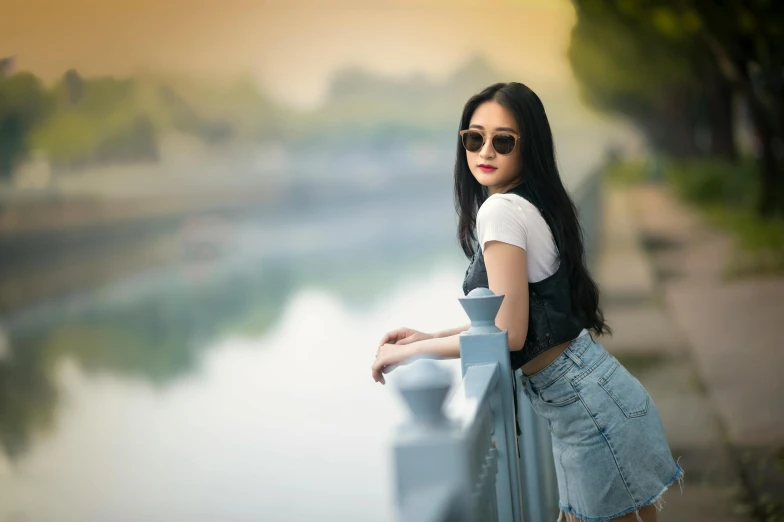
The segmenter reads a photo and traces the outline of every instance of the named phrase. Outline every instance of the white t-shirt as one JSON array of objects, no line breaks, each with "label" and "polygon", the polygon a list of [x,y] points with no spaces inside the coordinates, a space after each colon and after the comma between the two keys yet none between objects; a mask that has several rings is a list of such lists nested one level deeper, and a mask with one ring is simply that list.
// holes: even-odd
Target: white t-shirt
[{"label": "white t-shirt", "polygon": [[[517,194],[507,193],[491,195],[481,206],[477,215],[477,236],[480,247],[484,252],[485,243],[489,241],[498,241],[520,247],[526,251],[528,281],[534,283],[545,279],[557,271],[560,261],[556,245],[550,229],[540,212],[532,203]],[[583,329],[579,336],[589,333]]]},{"label": "white t-shirt", "polygon": [[498,241],[514,245],[526,250],[529,282],[537,282],[545,279],[556,272],[560,262],[556,246],[550,228],[537,208],[525,198],[515,194],[508,193],[491,195],[481,206],[477,215],[477,236],[482,252],[487,241]]}]

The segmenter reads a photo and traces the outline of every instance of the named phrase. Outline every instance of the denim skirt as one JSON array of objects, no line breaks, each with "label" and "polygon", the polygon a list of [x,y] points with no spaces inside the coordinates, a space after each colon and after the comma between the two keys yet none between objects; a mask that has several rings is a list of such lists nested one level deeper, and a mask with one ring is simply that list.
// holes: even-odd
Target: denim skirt
[{"label": "denim skirt", "polygon": [[572,341],[567,349],[545,368],[531,375],[523,375],[524,390],[537,414],[546,419],[551,435],[559,495],[559,507],[569,518],[576,517],[586,522],[602,522],[634,512],[651,503],[661,510],[661,495],[677,480],[681,486],[684,471],[672,456],[656,406],[648,393],[638,380],[587,333]]}]

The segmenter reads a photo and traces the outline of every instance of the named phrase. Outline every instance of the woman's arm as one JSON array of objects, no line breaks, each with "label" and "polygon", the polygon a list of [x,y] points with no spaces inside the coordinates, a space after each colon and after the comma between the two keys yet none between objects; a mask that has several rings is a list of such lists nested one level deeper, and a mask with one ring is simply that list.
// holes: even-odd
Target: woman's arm
[{"label": "woman's arm", "polygon": [[[504,294],[504,299],[496,317],[496,324],[499,328],[507,330],[509,349],[513,351],[522,350],[527,334],[529,305],[526,254],[524,248],[499,241],[487,241],[485,245],[484,256],[490,290],[497,294]],[[378,348],[376,359],[372,367],[373,378],[378,382],[385,383],[383,375],[387,366],[391,367],[401,363],[412,356],[426,354],[442,358],[458,358],[460,354],[459,333],[467,330],[470,324],[433,334],[432,338],[419,340],[406,344],[383,344]]]},{"label": "woman's arm", "polygon": [[522,349],[527,336],[529,312],[529,301],[526,252],[523,248],[498,241],[486,241],[484,251],[484,258],[490,290],[497,295],[503,294],[504,298],[496,319],[496,324],[499,328],[508,330],[508,342],[510,350],[517,351]]},{"label": "woman's arm", "polygon": [[453,358],[458,358],[460,355],[460,331],[449,336],[432,338],[416,342],[411,345],[412,351],[410,355],[418,355],[427,354],[446,359]]},{"label": "woman's arm", "polygon": [[382,373],[385,373],[395,366],[416,355],[429,354],[442,358],[458,358],[460,354],[459,334],[469,328],[470,324],[434,333],[430,338],[413,341],[408,343],[383,343],[378,347],[375,360],[371,368],[373,379],[377,382],[386,383]]},{"label": "woman's arm", "polygon": [[436,332],[432,334],[433,338],[444,338],[454,336],[459,334],[469,329],[471,325],[470,323],[457,327]]},{"label": "woman's arm", "polygon": [[[489,241],[485,244],[484,259],[487,271],[490,290],[497,295],[504,294],[504,299],[496,317],[496,325],[501,329],[507,329],[509,349],[513,351],[521,350],[527,337],[529,305],[526,256],[525,249],[498,241]],[[411,344],[413,355],[428,354],[444,358],[459,358],[459,333],[471,328],[470,324],[434,334],[434,338],[421,340]]]},{"label": "woman's arm", "polygon": [[383,375],[399,364],[416,355],[429,354],[441,358],[458,358],[460,354],[460,344],[459,333],[445,337],[437,337],[416,341],[406,345],[390,344],[384,344],[378,348],[376,358],[371,368],[373,379],[377,382],[385,384]]}]

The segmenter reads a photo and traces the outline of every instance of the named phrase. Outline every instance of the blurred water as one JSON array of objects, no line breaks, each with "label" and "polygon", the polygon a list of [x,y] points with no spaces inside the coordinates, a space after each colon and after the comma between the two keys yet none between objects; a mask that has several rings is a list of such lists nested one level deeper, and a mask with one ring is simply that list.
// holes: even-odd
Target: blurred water
[{"label": "blurred water", "polygon": [[0,443],[0,521],[263,520],[393,520],[390,437],[403,412],[393,389],[373,383],[369,370],[378,340],[385,331],[404,324],[424,329],[447,328],[466,321],[457,301],[465,261],[454,243],[454,220],[448,180],[443,184],[404,200],[385,194],[338,207],[312,205],[304,212],[277,219],[251,220],[221,224],[221,254],[204,262],[182,263],[142,273],[71,300],[67,306],[51,307],[6,332],[6,354],[0,361]]},{"label": "blurred water", "polygon": [[2,470],[0,495],[5,520],[311,520],[392,520],[389,442],[394,426],[402,417],[394,391],[371,382],[369,368],[379,334],[401,323],[426,328],[448,327],[463,320],[456,302],[458,269],[434,266],[423,273],[400,282],[394,290],[363,311],[353,310],[330,292],[303,288],[289,298],[276,325],[261,336],[229,335],[214,344],[189,374],[161,386],[140,376],[120,376],[110,371],[90,372],[70,357],[60,360],[51,374],[59,405],[49,428],[32,436],[32,448]]}]

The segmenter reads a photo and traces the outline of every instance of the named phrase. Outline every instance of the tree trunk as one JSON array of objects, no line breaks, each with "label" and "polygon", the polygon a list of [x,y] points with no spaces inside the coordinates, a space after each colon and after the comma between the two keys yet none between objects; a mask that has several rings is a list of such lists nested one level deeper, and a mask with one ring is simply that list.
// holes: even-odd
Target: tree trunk
[{"label": "tree trunk", "polygon": [[784,133],[778,123],[782,118],[782,104],[778,103],[767,106],[759,94],[753,89],[744,89],[744,90],[761,150],[761,158],[760,171],[762,184],[759,205],[759,211],[764,217],[784,216]]},{"label": "tree trunk", "polygon": [[769,132],[764,136],[760,136],[762,143],[762,155],[761,170],[762,192],[759,204],[759,210],[764,217],[784,216],[784,156],[784,138],[779,134]]},{"label": "tree trunk", "polygon": [[667,97],[663,99],[660,107],[651,114],[647,127],[647,133],[654,147],[658,150],[673,157],[688,157],[698,155],[698,149],[695,138],[696,123],[692,106],[693,97],[691,92],[680,90],[674,90],[667,93]]},{"label": "tree trunk", "polygon": [[[755,49],[748,52],[736,52],[744,46],[736,41],[735,52],[731,52],[719,39],[709,32],[702,32],[706,43],[713,52],[722,73],[738,92],[746,98],[761,149],[761,161],[760,170],[762,184],[758,210],[764,217],[784,216],[784,127],[784,92],[780,87],[780,70],[763,70],[762,74],[768,78],[768,82],[760,82],[753,87],[749,69],[750,64],[753,60]],[[770,106],[766,105],[765,100],[770,101]],[[777,79],[773,83],[769,79]]]},{"label": "tree trunk", "polygon": [[711,156],[719,157],[733,161],[738,157],[735,139],[735,134],[733,110],[733,92],[732,85],[721,73],[713,60],[709,59],[705,65],[705,70],[703,74],[703,84],[707,109],[707,117],[711,133],[711,139],[710,152]]}]

